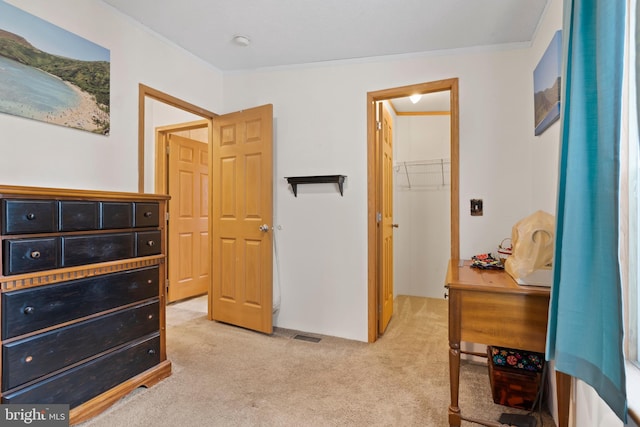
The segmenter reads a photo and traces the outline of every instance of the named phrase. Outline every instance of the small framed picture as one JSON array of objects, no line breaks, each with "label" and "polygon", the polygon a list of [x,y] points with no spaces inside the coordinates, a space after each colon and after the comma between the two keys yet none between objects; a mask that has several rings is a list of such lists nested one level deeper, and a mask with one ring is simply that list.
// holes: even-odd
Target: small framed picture
[{"label": "small framed picture", "polygon": [[540,135],[552,124],[559,119],[560,115],[561,83],[562,61],[562,41],[561,30],[558,30],[554,35],[550,43],[535,69],[533,74],[534,78],[534,119],[535,135]]}]

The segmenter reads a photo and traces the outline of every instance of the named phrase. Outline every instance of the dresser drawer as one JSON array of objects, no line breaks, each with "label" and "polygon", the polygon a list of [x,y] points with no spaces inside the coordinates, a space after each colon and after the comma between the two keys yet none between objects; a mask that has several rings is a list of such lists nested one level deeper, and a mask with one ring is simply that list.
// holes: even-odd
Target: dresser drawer
[{"label": "dresser drawer", "polygon": [[135,227],[155,227],[159,226],[160,222],[159,211],[159,207],[158,203],[148,203],[136,202],[134,206],[135,206]]},{"label": "dresser drawer", "polygon": [[1,294],[2,302],[1,308],[2,318],[2,339],[7,339],[89,315],[158,296],[159,288],[159,266],[145,268],[92,277],[58,284],[8,292]]},{"label": "dresser drawer", "polygon": [[44,375],[48,374],[128,342],[159,330],[159,304],[157,300],[142,305],[112,313],[101,317],[88,320],[7,344],[2,346],[2,391],[8,390]]},{"label": "dresser drawer", "polygon": [[110,234],[71,236],[62,236],[62,257],[61,266],[65,267],[96,263],[128,258],[134,257],[134,237],[133,233],[115,233]]},{"label": "dresser drawer", "polygon": [[3,199],[1,203],[2,215],[0,219],[2,234],[21,234],[53,232],[57,230],[57,205],[55,201],[25,200],[13,200]]},{"label": "dresser drawer", "polygon": [[52,237],[48,238],[20,239],[8,239],[3,242],[3,273],[5,276],[58,268],[60,257],[60,241],[58,237]]},{"label": "dresser drawer", "polygon": [[145,339],[134,342],[124,347],[27,387],[3,395],[1,403],[8,404],[37,403],[42,404],[69,404],[73,408],[105,392],[123,382],[151,368],[160,363],[160,338],[158,333],[154,333]]},{"label": "dresser drawer", "polygon": [[99,205],[97,202],[83,201],[59,201],[59,231],[66,231],[97,230],[99,223]]},{"label": "dresser drawer", "polygon": [[151,231],[147,232],[136,232],[136,256],[140,257],[145,256],[156,255],[161,253],[161,231]]},{"label": "dresser drawer", "polygon": [[100,229],[108,229],[131,228],[133,227],[133,203],[127,202],[101,202],[101,222]]}]

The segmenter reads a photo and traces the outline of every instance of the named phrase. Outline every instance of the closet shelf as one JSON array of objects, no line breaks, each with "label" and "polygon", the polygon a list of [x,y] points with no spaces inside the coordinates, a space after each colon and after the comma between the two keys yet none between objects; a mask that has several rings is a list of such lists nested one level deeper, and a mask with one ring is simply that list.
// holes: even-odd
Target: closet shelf
[{"label": "closet shelf", "polygon": [[285,177],[292,188],[295,197],[297,197],[297,184],[306,184],[329,183],[337,183],[341,196],[343,196],[343,186],[346,176],[347,175],[323,175],[321,176],[307,176],[289,177]]},{"label": "closet shelf", "polygon": [[412,161],[402,161],[398,162],[394,165],[394,169],[399,179],[398,185],[409,189],[416,188],[438,188],[449,185],[450,175],[450,160],[445,158],[435,159]]}]

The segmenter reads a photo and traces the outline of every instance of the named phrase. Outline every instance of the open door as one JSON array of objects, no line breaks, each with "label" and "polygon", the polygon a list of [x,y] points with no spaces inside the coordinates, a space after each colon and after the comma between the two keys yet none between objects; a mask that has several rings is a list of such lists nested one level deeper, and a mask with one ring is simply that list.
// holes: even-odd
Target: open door
[{"label": "open door", "polygon": [[210,180],[211,196],[211,217],[212,253],[210,305],[210,318],[268,334],[272,333],[273,296],[272,281],[272,179],[272,104],[216,117],[213,121],[213,141],[210,152],[212,171]]},{"label": "open door", "polygon": [[209,180],[208,175],[208,144],[170,133],[167,137],[168,159],[168,193],[172,196],[169,205],[169,215],[168,240],[169,244],[168,271],[168,302],[172,302],[208,293],[210,280],[209,271],[208,195]]},{"label": "open door", "polygon": [[393,122],[390,114],[385,107],[383,102],[378,102],[379,111],[378,118],[380,124],[378,125],[379,157],[378,165],[381,179],[380,194],[378,203],[380,211],[379,232],[379,268],[380,292],[379,301],[380,305],[379,328],[379,334],[384,333],[393,314],[394,295],[393,280],[394,276],[393,265],[393,229],[398,226],[393,223]]}]

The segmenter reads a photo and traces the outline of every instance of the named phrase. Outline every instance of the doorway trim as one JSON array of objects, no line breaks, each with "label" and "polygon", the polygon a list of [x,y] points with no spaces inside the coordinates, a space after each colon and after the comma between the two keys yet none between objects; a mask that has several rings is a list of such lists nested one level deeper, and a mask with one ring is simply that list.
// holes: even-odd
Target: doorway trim
[{"label": "doorway trim", "polygon": [[168,138],[170,134],[180,132],[201,129],[209,126],[209,122],[205,120],[196,121],[156,127],[155,132],[155,183],[154,188],[156,193],[167,194],[168,190],[167,181],[168,183],[168,159],[167,152]]},{"label": "doorway trim", "polygon": [[[144,181],[145,171],[145,102],[147,97],[198,116],[208,120],[209,131],[208,140],[210,146],[213,138],[213,119],[219,115],[212,112],[150,87],[140,83],[139,86],[138,111],[138,193],[144,193],[145,183]],[[209,174],[213,166],[209,165]]]},{"label": "doorway trim", "polygon": [[[138,193],[145,193],[145,119],[146,121],[145,102],[147,97],[170,106],[201,117],[207,121],[208,131],[208,144],[210,148],[213,140],[213,119],[219,115],[163,92],[140,83],[139,86],[138,109]],[[213,166],[209,163],[209,173],[211,176]],[[209,304],[208,309],[208,316],[210,319],[211,313],[211,308]],[[167,265],[168,263],[168,257],[173,256],[167,250]],[[154,188],[154,192],[160,192],[158,188]],[[158,159],[154,159],[154,164],[157,165]],[[154,173],[155,179],[157,179],[157,174]],[[167,212],[164,213],[166,218]]]},{"label": "doorway trim", "polygon": [[458,78],[441,80],[375,91],[367,93],[367,173],[368,189],[367,193],[368,207],[368,224],[367,228],[368,244],[368,342],[375,342],[379,336],[378,330],[380,281],[377,249],[378,241],[376,214],[379,210],[379,196],[380,178],[376,172],[376,102],[391,99],[405,97],[415,94],[425,94],[450,90],[451,121],[450,149],[451,165],[450,171],[451,195],[451,229],[450,233],[451,243],[451,259],[459,259],[459,105]]}]

